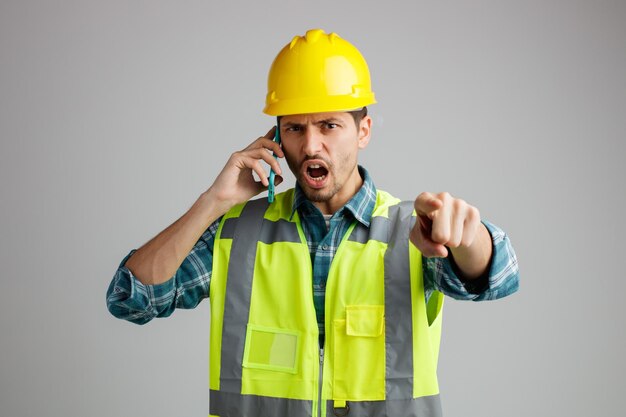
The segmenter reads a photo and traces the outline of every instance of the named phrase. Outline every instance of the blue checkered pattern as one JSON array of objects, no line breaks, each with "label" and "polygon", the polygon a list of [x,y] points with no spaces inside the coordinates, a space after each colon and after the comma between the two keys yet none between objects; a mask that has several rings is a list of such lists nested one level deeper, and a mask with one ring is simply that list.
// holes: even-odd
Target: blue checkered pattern
[{"label": "blue checkered pattern", "polygon": [[[124,266],[127,259],[134,253],[135,248],[122,260],[112,280],[107,293],[107,307],[114,316],[139,324],[144,324],[156,317],[168,317],[177,308],[192,309],[209,296],[209,285],[211,277],[213,254],[213,245],[220,219],[217,219],[203,234],[172,278],[160,285],[145,285],[135,278],[130,270]],[[376,189],[367,171],[359,166],[359,171],[364,181],[360,189],[347,204],[332,216],[329,229],[322,214],[304,195],[296,183],[293,212],[298,210],[309,249],[313,268],[314,303],[321,336],[324,332],[324,306],[326,281],[330,267],[340,241],[352,222],[357,221],[369,228],[376,197]],[[507,235],[495,225],[483,220],[492,237],[493,253],[490,266],[484,277],[466,282],[459,279],[456,267],[450,258],[423,258],[424,283],[427,300],[435,289],[455,299],[480,301],[502,298],[516,291],[519,285],[519,273],[517,259]]]}]

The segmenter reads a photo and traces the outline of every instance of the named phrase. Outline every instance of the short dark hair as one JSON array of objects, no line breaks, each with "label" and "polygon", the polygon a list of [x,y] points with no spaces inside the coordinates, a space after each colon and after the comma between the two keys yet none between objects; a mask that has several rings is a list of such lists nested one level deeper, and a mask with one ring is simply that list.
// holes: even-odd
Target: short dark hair
[{"label": "short dark hair", "polygon": [[360,122],[364,117],[368,115],[367,107],[364,106],[364,107],[358,110],[351,111],[349,112],[352,116],[355,122],[357,129],[359,128]]}]

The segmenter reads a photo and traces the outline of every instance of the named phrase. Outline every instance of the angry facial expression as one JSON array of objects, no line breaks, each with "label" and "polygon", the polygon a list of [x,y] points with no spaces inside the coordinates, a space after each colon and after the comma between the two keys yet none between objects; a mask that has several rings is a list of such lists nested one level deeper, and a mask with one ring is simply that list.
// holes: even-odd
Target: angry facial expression
[{"label": "angry facial expression", "polygon": [[323,212],[330,213],[344,205],[358,190],[362,183],[357,167],[358,150],[366,147],[370,136],[371,118],[367,115],[356,126],[352,114],[345,112],[331,112],[310,114],[283,116],[280,121],[280,131],[283,150],[288,164],[303,191],[309,200],[315,203]]}]

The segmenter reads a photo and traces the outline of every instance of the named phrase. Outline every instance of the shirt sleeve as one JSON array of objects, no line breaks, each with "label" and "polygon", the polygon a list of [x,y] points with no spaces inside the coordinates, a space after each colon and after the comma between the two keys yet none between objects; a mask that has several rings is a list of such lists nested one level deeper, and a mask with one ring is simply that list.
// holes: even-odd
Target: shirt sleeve
[{"label": "shirt sleeve", "polygon": [[433,290],[437,290],[455,299],[476,301],[493,300],[505,297],[517,291],[519,287],[519,272],[517,259],[509,238],[502,230],[488,221],[482,220],[492,238],[492,256],[487,271],[483,276],[473,280],[461,280],[455,271],[457,267],[450,258],[423,258],[424,285],[427,298]]},{"label": "shirt sleeve", "polygon": [[109,286],[106,297],[107,307],[111,314],[116,317],[137,324],[144,324],[156,317],[169,317],[176,308],[189,309],[195,308],[203,299],[209,297],[209,288],[212,271],[213,249],[215,237],[221,218],[210,225],[197,242],[174,275],[168,280],[158,285],[146,285],[139,281],[125,265],[126,261],[136,252],[135,248],[122,260]]}]

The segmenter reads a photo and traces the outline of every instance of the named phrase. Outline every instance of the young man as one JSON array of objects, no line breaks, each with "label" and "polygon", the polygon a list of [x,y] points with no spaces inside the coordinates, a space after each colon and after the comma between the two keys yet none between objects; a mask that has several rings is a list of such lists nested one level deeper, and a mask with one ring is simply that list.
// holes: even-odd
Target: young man
[{"label": "young man", "polygon": [[[366,170],[357,164],[359,150],[367,146],[373,124],[365,106],[375,103],[366,62],[356,48],[333,33],[310,29],[304,37],[296,36],[277,56],[270,70],[265,112],[277,117],[277,125],[242,151],[233,153],[213,184],[180,219],[122,261],[107,293],[108,308],[117,317],[142,324],[156,317],[169,316],[175,308],[194,308],[203,298],[211,297],[210,415],[223,416],[437,416],[441,415],[436,370],[440,336],[443,293],[458,299],[479,300],[502,298],[518,288],[518,266],[508,238],[499,228],[481,219],[478,209],[449,194],[424,192],[407,204],[376,188]],[[271,185],[261,161],[268,163],[280,183],[283,159],[297,178],[296,187],[277,195],[271,204],[267,198],[252,199]],[[255,182],[253,171],[262,181]]]}]

